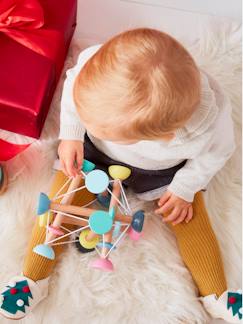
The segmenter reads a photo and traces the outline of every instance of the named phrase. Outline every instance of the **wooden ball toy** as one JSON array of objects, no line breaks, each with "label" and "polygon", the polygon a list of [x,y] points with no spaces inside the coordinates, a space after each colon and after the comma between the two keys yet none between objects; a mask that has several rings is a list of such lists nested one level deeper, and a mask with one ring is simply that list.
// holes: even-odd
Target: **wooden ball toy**
[{"label": "wooden ball toy", "polygon": [[[69,187],[64,194],[59,194],[63,190],[63,186],[51,200],[44,192],[40,194],[37,210],[37,214],[40,219],[44,214],[46,218],[46,238],[45,242],[34,247],[33,251],[42,256],[51,260],[55,259],[55,252],[52,246],[73,242],[81,253],[86,253],[96,250],[99,257],[90,263],[90,267],[106,271],[113,271],[114,267],[109,257],[111,252],[116,248],[118,243],[123,239],[126,233],[133,240],[138,240],[142,233],[144,222],[144,211],[136,211],[133,216],[122,185],[122,181],[127,179],[131,174],[131,170],[125,166],[113,165],[108,168],[109,174],[113,180],[110,180],[107,174],[103,170],[95,169],[95,165],[91,161],[84,160],[81,174],[72,179],[68,179],[64,185]],[[97,201],[108,210],[102,210],[92,207],[92,203],[86,206],[75,206],[71,204],[75,193],[84,188],[97,195]],[[65,224],[79,226],[73,230],[70,230],[65,227]],[[75,233],[75,241],[63,240],[72,236]],[[85,185],[80,186],[83,177]]]}]

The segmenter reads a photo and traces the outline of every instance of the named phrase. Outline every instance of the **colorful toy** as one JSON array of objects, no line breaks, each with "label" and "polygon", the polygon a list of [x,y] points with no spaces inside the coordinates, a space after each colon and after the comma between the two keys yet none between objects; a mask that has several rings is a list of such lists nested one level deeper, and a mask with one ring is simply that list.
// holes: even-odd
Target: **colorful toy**
[{"label": "colorful toy", "polygon": [[[103,171],[95,168],[94,164],[84,159],[81,175],[68,179],[52,200],[44,193],[40,193],[37,215],[42,215],[48,211],[48,216],[46,230],[46,239],[44,244],[38,245],[32,250],[38,254],[49,259],[55,259],[55,253],[52,246],[61,244],[74,243],[79,244],[81,251],[85,253],[96,250],[100,257],[91,262],[91,267],[107,271],[113,271],[113,265],[109,258],[111,252],[118,244],[127,232],[131,240],[138,240],[142,232],[144,221],[144,213],[141,209],[133,214],[133,216],[121,182],[130,176],[131,172],[127,167],[116,165],[110,166],[108,170],[111,178]],[[108,207],[108,211],[90,207],[94,202],[82,207],[70,205],[75,192],[85,189],[97,195],[97,201],[104,207]],[[71,231],[63,226],[66,224],[78,225],[77,229]],[[78,239],[63,241],[63,239],[71,237],[79,233]],[[68,191],[60,196],[60,192],[69,184]],[[79,188],[81,178],[84,178],[85,184]],[[58,204],[55,200],[63,198]],[[52,222],[51,213],[55,214]]]}]

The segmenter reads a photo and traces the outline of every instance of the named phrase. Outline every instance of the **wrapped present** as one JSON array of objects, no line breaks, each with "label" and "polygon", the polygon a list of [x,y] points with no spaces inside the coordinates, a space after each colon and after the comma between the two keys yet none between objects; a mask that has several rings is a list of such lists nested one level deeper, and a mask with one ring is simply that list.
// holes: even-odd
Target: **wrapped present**
[{"label": "wrapped present", "polygon": [[60,75],[71,39],[75,28],[76,22],[77,0],[0,0],[0,7],[0,107],[0,128],[17,133],[37,138],[39,137]]}]

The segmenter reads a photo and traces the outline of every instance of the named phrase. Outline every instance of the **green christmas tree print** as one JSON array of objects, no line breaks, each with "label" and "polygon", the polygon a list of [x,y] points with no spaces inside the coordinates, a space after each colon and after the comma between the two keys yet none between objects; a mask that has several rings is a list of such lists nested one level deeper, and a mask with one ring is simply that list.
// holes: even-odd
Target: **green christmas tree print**
[{"label": "green christmas tree print", "polygon": [[6,311],[12,314],[16,314],[17,310],[24,312],[25,314],[25,306],[29,306],[29,298],[33,298],[30,290],[28,284],[27,280],[22,280],[24,281],[17,282],[15,286],[13,287],[7,286],[9,289],[2,293],[3,299],[2,305],[0,307]]},{"label": "green christmas tree print", "polygon": [[238,293],[229,292],[228,294],[227,309],[232,309],[233,316],[238,315],[240,320],[241,318],[242,320],[242,315],[240,311],[238,310],[242,309],[242,294]]}]

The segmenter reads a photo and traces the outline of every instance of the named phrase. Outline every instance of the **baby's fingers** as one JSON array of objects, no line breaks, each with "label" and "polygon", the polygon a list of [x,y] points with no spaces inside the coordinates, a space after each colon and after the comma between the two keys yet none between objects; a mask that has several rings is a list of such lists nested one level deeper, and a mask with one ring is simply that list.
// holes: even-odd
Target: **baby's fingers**
[{"label": "baby's fingers", "polygon": [[76,171],[74,164],[75,159],[75,155],[73,154],[71,154],[66,158],[65,165],[68,175],[69,176],[75,177],[77,173],[77,169]]},{"label": "baby's fingers", "polygon": [[188,210],[187,217],[186,215],[185,222],[187,223],[192,219],[193,215],[193,208],[191,205]]},{"label": "baby's fingers", "polygon": [[188,209],[186,208],[184,209],[183,209],[179,216],[172,224],[172,225],[176,225],[182,222],[183,222],[183,221],[187,215],[188,211]]},{"label": "baby's fingers", "polygon": [[174,206],[174,203],[170,198],[163,206],[158,209],[155,210],[155,214],[163,214],[171,210]]},{"label": "baby's fingers", "polygon": [[170,198],[171,194],[170,192],[166,191],[159,200],[158,202],[158,206],[163,206],[169,198]]},{"label": "baby's fingers", "polygon": [[163,218],[162,221],[165,222],[171,222],[178,218],[178,217],[180,214],[181,209],[179,207],[175,207],[172,211],[168,216]]},{"label": "baby's fingers", "polygon": [[79,152],[77,152],[76,155],[76,160],[78,172],[80,172],[81,169],[83,164],[83,154]]}]

